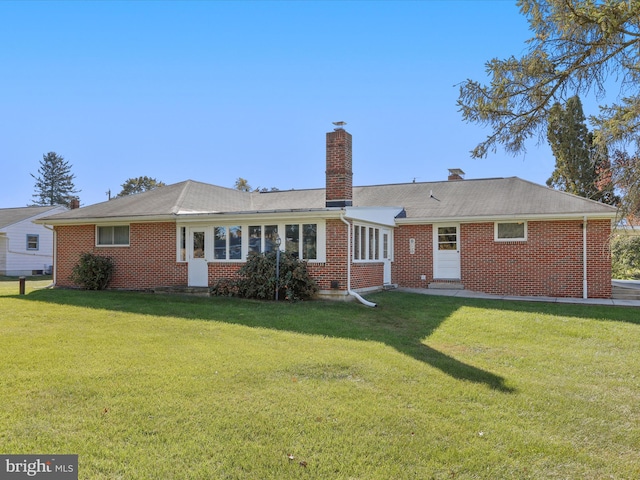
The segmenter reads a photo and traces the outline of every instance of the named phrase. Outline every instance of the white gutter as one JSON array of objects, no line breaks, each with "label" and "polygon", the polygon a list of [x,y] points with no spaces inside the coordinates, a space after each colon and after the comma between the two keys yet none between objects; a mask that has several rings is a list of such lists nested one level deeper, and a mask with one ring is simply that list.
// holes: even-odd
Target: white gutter
[{"label": "white gutter", "polygon": [[397,225],[402,225],[442,223],[446,223],[450,222],[457,223],[479,223],[484,222],[507,221],[515,219],[535,221],[574,220],[582,219],[586,216],[592,220],[599,219],[615,219],[618,213],[605,214],[607,213],[588,213],[588,214],[577,212],[579,213],[555,214],[515,214],[486,216],[430,217],[396,218],[395,221]]},{"label": "white gutter", "polygon": [[583,298],[586,299],[588,298],[588,293],[587,270],[587,218],[586,214],[583,218]]},{"label": "white gutter", "polygon": [[371,307],[377,307],[377,304],[366,300],[360,296],[357,292],[351,290],[351,228],[351,224],[341,215],[340,217],[341,221],[347,225],[348,229],[347,257],[347,290],[348,294],[352,296],[365,305]]},{"label": "white gutter", "polygon": [[52,283],[43,288],[52,288],[56,286],[57,268],[57,233],[55,229],[43,224],[43,227],[53,232],[53,254],[52,277]]}]

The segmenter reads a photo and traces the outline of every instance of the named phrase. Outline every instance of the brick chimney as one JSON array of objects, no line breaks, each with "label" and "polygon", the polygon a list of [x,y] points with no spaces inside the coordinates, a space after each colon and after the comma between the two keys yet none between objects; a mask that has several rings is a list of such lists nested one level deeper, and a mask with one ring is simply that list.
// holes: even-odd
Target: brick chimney
[{"label": "brick chimney", "polygon": [[449,172],[448,181],[456,181],[463,180],[465,172],[460,169],[456,168],[451,168],[453,169],[449,169]]},{"label": "brick chimney", "polygon": [[332,132],[326,133],[326,207],[343,207],[352,205],[352,136],[344,130],[343,126],[346,122],[333,122],[338,127]]},{"label": "brick chimney", "polygon": [[69,205],[70,209],[78,209],[80,206],[80,202],[78,198],[76,197],[75,197],[71,199]]}]

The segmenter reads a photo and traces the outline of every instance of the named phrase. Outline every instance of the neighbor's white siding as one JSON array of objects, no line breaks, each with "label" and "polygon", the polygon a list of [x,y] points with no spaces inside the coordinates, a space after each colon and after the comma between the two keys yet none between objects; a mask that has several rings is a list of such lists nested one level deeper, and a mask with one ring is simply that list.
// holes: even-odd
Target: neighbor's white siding
[{"label": "neighbor's white siding", "polygon": [[[53,232],[42,225],[33,224],[33,220],[45,216],[49,216],[67,210],[63,207],[59,207],[5,227],[2,230],[4,241],[0,240],[0,274],[9,276],[28,275],[35,273],[44,273],[53,263]],[[38,235],[38,250],[31,250],[27,248],[27,235]]]},{"label": "neighbor's white siding", "polygon": [[0,275],[4,275],[5,274],[4,269],[6,265],[7,248],[8,242],[7,238],[3,235],[5,234],[0,233]]}]

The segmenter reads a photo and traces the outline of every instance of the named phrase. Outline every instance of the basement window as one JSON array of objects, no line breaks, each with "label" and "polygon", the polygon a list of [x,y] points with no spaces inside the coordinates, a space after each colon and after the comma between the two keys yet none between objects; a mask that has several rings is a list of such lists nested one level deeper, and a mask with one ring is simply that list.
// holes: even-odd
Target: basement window
[{"label": "basement window", "polygon": [[521,221],[519,222],[495,222],[494,227],[494,240],[498,242],[501,241],[527,241],[527,221]]},{"label": "basement window", "polygon": [[129,242],[130,230],[129,225],[119,225],[115,226],[96,226],[97,233],[96,235],[97,241],[97,246],[129,246]]}]

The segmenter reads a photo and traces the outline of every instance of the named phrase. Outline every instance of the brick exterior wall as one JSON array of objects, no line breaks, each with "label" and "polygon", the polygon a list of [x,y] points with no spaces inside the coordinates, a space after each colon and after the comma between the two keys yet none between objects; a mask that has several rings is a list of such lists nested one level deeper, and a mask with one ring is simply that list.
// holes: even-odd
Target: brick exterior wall
[{"label": "brick exterior wall", "polygon": [[70,279],[73,267],[77,264],[80,255],[87,252],[111,258],[114,264],[114,274],[109,287],[142,290],[160,286],[175,286],[187,284],[187,263],[176,262],[176,227],[174,223],[141,223],[130,225],[130,247],[95,247],[95,225],[57,226],[57,273],[56,282],[58,286],[69,287],[74,286]]},{"label": "brick exterior wall", "polygon": [[343,291],[347,289],[347,261],[348,257],[346,249],[348,226],[338,219],[326,221],[326,263],[311,263],[307,265],[310,273],[316,280],[320,290],[332,290],[332,282],[337,282],[338,286],[337,290]]},{"label": "brick exterior wall", "polygon": [[[460,225],[461,281],[466,289],[494,294],[506,295],[582,297],[582,221],[528,221],[528,240],[524,242],[494,242],[494,222],[467,224]],[[81,254],[87,252],[110,257],[116,265],[111,287],[142,290],[160,286],[179,286],[188,284],[188,263],[176,261],[176,227],[174,223],[141,223],[130,225],[130,247],[95,247],[95,225],[56,226],[57,286],[72,287],[70,275]],[[394,230],[394,261],[392,265],[392,282],[405,287],[426,288],[433,279],[433,242],[431,225],[402,225]],[[309,263],[308,268],[322,290],[346,291],[347,287],[347,251],[346,246],[348,227],[339,218],[326,222],[326,263]],[[590,298],[611,298],[611,261],[609,247],[610,220],[588,221],[588,293]],[[351,263],[351,289],[380,287],[383,283],[383,263]],[[210,263],[208,273],[210,286],[223,278],[233,278],[243,262],[231,263]],[[415,253],[410,253],[410,239],[415,239]]]},{"label": "brick exterior wall", "polygon": [[[582,221],[528,221],[528,238],[526,242],[494,242],[494,222],[461,225],[460,241],[461,255],[461,279],[465,289],[501,295],[569,297],[583,297],[583,242]],[[609,298],[611,294],[611,267],[609,249],[610,220],[588,222],[588,295],[594,298]]]},{"label": "brick exterior wall", "polygon": [[[394,236],[394,260],[392,264],[392,282],[404,287],[417,288],[427,288],[433,277],[433,250],[432,225],[404,225],[395,229]],[[415,253],[410,254],[410,243],[411,239],[415,240]],[[426,279],[421,281],[421,275],[425,275]]]}]

